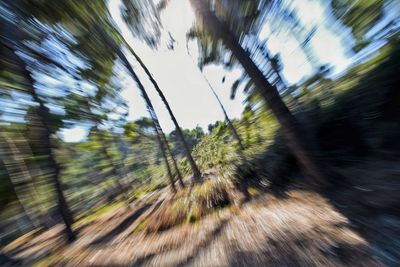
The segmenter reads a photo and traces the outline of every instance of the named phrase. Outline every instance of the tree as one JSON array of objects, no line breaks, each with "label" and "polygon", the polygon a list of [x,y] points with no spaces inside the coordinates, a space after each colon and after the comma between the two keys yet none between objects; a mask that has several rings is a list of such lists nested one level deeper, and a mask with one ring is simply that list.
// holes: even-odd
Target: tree
[{"label": "tree", "polygon": [[[119,57],[126,67],[126,63],[121,56],[120,46],[123,42],[123,38],[115,28],[110,15],[105,1],[86,1],[70,0],[68,1],[61,1],[61,8],[59,5],[55,6],[51,1],[46,1],[34,2],[31,8],[37,12],[33,14],[52,24],[60,22],[71,31],[77,40],[77,44],[73,44],[72,48],[77,50],[88,59],[88,64],[93,68],[86,68],[82,70],[84,77],[95,82],[101,92],[107,93],[107,89],[104,87],[107,83],[112,73],[112,67],[116,58]],[[165,159],[168,175],[171,181],[173,181],[171,169],[169,166],[167,155],[165,152],[167,145],[165,136],[160,127],[152,105],[148,105],[151,116],[154,121],[156,131],[159,135],[161,149],[165,155]],[[150,100],[145,91],[141,91],[144,98],[148,104]],[[178,169],[175,170],[179,173]]]},{"label": "tree", "polygon": [[[108,127],[111,125],[116,125],[114,121],[110,120],[111,115],[116,115],[118,119],[126,115],[116,111],[119,109],[126,109],[126,102],[120,95],[121,88],[116,79],[110,79],[109,83],[102,85],[95,95],[80,95],[71,93],[69,97],[72,101],[67,102],[66,109],[66,118],[70,120],[79,121],[86,120],[94,124],[92,132],[95,132],[95,136],[99,140],[100,152],[107,160],[113,175],[117,195],[122,193],[126,202],[129,200],[125,189],[121,182],[125,177],[126,175],[123,170],[121,160],[116,161],[110,153],[107,148],[112,146],[116,140],[115,133],[111,133],[112,137],[108,136],[106,131],[102,131],[101,127]],[[80,87],[79,90],[83,90]]]},{"label": "tree", "polygon": [[222,111],[224,115],[226,122],[227,122],[232,133],[234,138],[238,143],[240,150],[244,150],[243,142],[242,141],[237,131],[228,115],[226,110],[219,97],[207,78],[204,76],[203,72],[201,72],[210,89],[217,100]]},{"label": "tree", "polygon": [[[110,51],[108,47],[99,42],[99,37],[93,30],[94,26],[93,22],[100,23],[109,31],[115,29],[108,24],[109,15],[105,1],[73,1],[59,1],[56,6],[52,1],[5,1],[4,8],[13,13],[12,19],[1,25],[2,49],[8,60],[9,65],[16,66],[14,72],[20,74],[24,91],[28,93],[38,105],[30,108],[27,116],[28,126],[27,133],[35,153],[46,159],[47,166],[52,172],[52,179],[58,200],[58,209],[66,226],[66,231],[69,240],[76,239],[71,227],[73,218],[63,194],[60,178],[61,167],[55,157],[56,145],[52,139],[55,133],[61,128],[63,121],[52,114],[46,104],[47,97],[42,97],[35,86],[35,74],[38,68],[43,70],[43,66],[47,67],[47,72],[56,73],[51,67],[61,69],[76,79],[85,79],[92,82],[98,86],[98,96],[102,99],[108,92],[105,87],[110,79],[116,56]],[[39,52],[31,47],[41,47],[42,40],[50,34],[55,39],[60,37],[64,38],[62,44],[69,52],[73,51],[78,54],[80,59],[84,59],[86,64],[76,64],[71,68],[65,67],[68,60],[60,63],[52,57],[60,56],[44,50]],[[13,25],[25,23],[26,28]],[[28,59],[32,59],[28,65]]]},{"label": "tree", "polygon": [[384,0],[372,0],[368,1],[360,0],[331,0],[331,7],[333,11],[333,15],[339,20],[346,26],[350,28],[354,37],[356,41],[356,45],[352,48],[357,52],[370,43],[364,39],[367,32],[383,17],[384,11]]},{"label": "tree", "polygon": [[[101,142],[100,147],[101,145],[101,151],[103,155],[104,155],[111,167],[111,170],[114,177],[115,185],[117,190],[117,194],[122,194],[125,201],[128,205],[128,196],[121,182],[121,180],[123,180],[125,176],[122,170],[122,168],[121,163],[115,163],[114,159],[110,153],[107,149],[107,147],[111,147],[111,143],[110,141],[105,134],[105,133],[100,130],[99,127],[96,127],[97,135],[98,135]],[[115,133],[110,133],[113,134]]]},{"label": "tree", "polygon": [[232,53],[241,64],[256,86],[256,89],[267,103],[276,117],[280,124],[284,135],[292,152],[303,167],[307,174],[314,178],[318,184],[324,184],[324,175],[306,142],[302,136],[300,128],[295,118],[290,112],[282,100],[276,88],[270,84],[263,74],[239,43],[238,40],[226,24],[220,21],[210,9],[208,2],[201,0],[191,0],[192,5],[198,14],[207,30],[217,39],[221,39],[225,45]]},{"label": "tree", "polygon": [[63,191],[60,175],[61,168],[55,159],[54,150],[54,145],[51,139],[55,129],[50,124],[53,120],[48,108],[45,106],[44,102],[40,97],[37,92],[32,75],[27,65],[17,52],[21,50],[20,46],[22,42],[21,33],[17,30],[11,30],[15,27],[8,25],[1,30],[1,36],[3,37],[1,40],[3,56],[5,57],[8,64],[14,68],[15,73],[19,74],[23,80],[22,85],[25,91],[30,94],[34,102],[38,104],[38,107],[32,107],[31,112],[28,116],[28,121],[31,131],[34,131],[36,136],[39,136],[40,143],[37,150],[41,155],[41,156],[46,158],[47,165],[51,172],[51,180],[54,186],[56,193],[59,212],[65,225],[65,230],[69,240],[71,241],[77,238],[72,230],[73,217],[66,200]]},{"label": "tree", "polygon": [[137,173],[137,178],[148,181],[158,176],[156,173],[159,168],[155,167],[161,164],[163,169],[165,169],[159,145],[153,125],[152,120],[146,117],[143,117],[133,122],[129,122],[124,125],[124,134],[123,132],[124,139],[129,144],[129,148],[131,152],[130,156],[127,160],[128,167],[131,172]]},{"label": "tree", "polygon": [[170,182],[171,188],[174,193],[176,190],[173,177],[166,152],[166,148],[167,140],[164,133],[161,128],[159,121],[151,101],[143,85],[136,74],[129,62],[118,46],[115,42],[101,27],[97,25],[96,30],[101,34],[103,38],[109,46],[118,56],[121,60],[123,64],[129,72],[131,76],[138,86],[139,89],[146,104],[147,109],[152,120],[153,126],[156,133],[157,138],[160,148],[162,154],[166,165],[168,175]]},{"label": "tree", "polygon": [[[129,50],[131,53],[139,63],[149,78],[167,109],[172,121],[173,121],[178,139],[184,149],[184,153],[191,167],[193,173],[193,177],[194,181],[199,181],[201,177],[201,174],[198,167],[195,162],[191,154],[191,152],[182,132],[181,128],[178,123],[166,98],[162,91],[146,66],[140,58],[130,46],[128,45]],[[178,171],[178,168],[175,160],[168,145],[167,144],[167,148],[170,154],[173,159],[175,167]],[[179,181],[182,187],[184,186],[180,172],[178,175]]]},{"label": "tree", "polygon": [[154,47],[158,45],[160,38],[162,25],[157,11],[157,7],[154,5],[154,1],[150,0],[122,0],[121,11],[121,15],[133,35],[141,40],[145,41],[148,46]]},{"label": "tree", "polygon": [[[234,138],[238,142],[240,150],[244,150],[244,147],[242,141],[229,116],[223,104],[218,95],[207,78],[202,71],[202,67],[199,67],[199,70],[203,78],[206,82],[209,88],[215,97],[224,115],[225,119],[228,124],[230,128]],[[190,34],[189,32],[188,37],[192,38],[194,37],[194,33]],[[187,47],[187,51],[190,57],[189,47],[188,49],[188,42],[186,46]]]},{"label": "tree", "polygon": [[[122,17],[134,35],[147,43],[149,46],[154,47],[158,45],[161,33],[160,29],[161,27],[161,23],[158,14],[157,9],[152,1],[146,0],[142,1],[130,0],[123,0],[122,13]],[[193,177],[194,181],[198,181],[201,177],[201,173],[192,156],[188,146],[183,136],[182,131],[164,94],[158,84],[145,64],[134,50],[129,44],[125,43],[125,45],[129,50],[146,74],[156,90],[164,104],[172,120],[176,130],[179,141],[183,146],[185,155],[191,167],[194,176]],[[168,141],[165,138],[165,146],[173,161],[174,167],[176,171],[180,185],[184,188],[184,184],[175,158],[171,151]]]}]

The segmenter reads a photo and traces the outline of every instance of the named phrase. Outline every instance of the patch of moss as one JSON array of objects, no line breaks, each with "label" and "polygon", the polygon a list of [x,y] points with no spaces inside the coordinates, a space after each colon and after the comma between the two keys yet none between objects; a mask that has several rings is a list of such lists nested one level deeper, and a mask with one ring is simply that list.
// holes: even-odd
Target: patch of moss
[{"label": "patch of moss", "polygon": [[145,219],[139,223],[134,229],[132,232],[132,233],[136,233],[144,231],[147,227],[149,222],[148,223],[148,219]]},{"label": "patch of moss", "polygon": [[250,187],[246,190],[248,190],[248,192],[251,196],[255,196],[259,194],[259,192],[256,188],[252,187]]},{"label": "patch of moss", "polygon": [[96,211],[89,215],[82,218],[76,222],[75,222],[73,226],[75,227],[80,225],[88,223],[96,219],[102,215],[110,211],[121,207],[125,205],[125,202],[117,202],[115,203],[107,204],[96,210]]}]

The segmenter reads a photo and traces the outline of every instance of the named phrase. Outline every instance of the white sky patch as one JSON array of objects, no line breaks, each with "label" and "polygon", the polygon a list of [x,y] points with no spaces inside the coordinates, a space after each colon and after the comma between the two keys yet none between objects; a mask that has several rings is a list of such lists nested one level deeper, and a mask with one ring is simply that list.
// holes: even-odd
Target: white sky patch
[{"label": "white sky patch", "polygon": [[321,5],[320,1],[312,0],[295,0],[291,2],[291,6],[295,9],[297,13],[299,18],[304,26],[307,27],[311,28],[316,24],[324,20],[324,7]]},{"label": "white sky patch", "polygon": [[320,26],[317,30],[313,38],[311,39],[310,44],[312,45],[314,53],[316,54],[320,62],[328,64],[333,64],[335,68],[335,72],[339,72],[344,70],[352,61],[346,56],[346,52],[344,48],[341,43],[341,40],[333,35],[331,31],[324,26]]},{"label": "white sky patch", "polygon": [[291,84],[299,82],[303,78],[308,75],[312,72],[312,67],[310,63],[309,63],[305,54],[299,47],[298,41],[295,38],[282,34],[277,35],[271,35],[267,42],[267,46],[270,51],[273,55],[279,53],[283,64],[282,74],[288,83]]},{"label": "white sky patch", "polygon": [[[321,2],[316,0],[298,0],[291,1],[287,8],[295,10],[302,25],[306,31],[310,31],[314,27],[316,27],[316,31],[309,43],[316,58],[318,64],[328,64],[334,68],[332,72],[336,74],[346,69],[350,65],[351,60],[346,54],[346,49],[342,38],[336,35],[334,29],[326,25],[332,21],[331,15]],[[307,58],[305,53],[301,47],[299,41],[289,34],[281,32],[277,34],[271,31],[271,26],[268,21],[263,27],[260,33],[260,40],[268,39],[267,46],[272,55],[279,53],[281,57],[283,65],[282,74],[289,84],[297,83],[310,75],[315,71]]]},{"label": "white sky patch", "polygon": [[66,142],[79,142],[83,141],[86,137],[88,133],[87,129],[83,127],[79,127],[80,126],[77,127],[62,129],[59,134],[60,134],[61,138]]}]

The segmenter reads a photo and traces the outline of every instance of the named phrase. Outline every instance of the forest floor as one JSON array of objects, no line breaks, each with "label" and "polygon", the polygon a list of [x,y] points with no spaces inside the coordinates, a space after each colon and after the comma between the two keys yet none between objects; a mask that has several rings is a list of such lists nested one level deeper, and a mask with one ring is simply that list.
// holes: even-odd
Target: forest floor
[{"label": "forest floor", "polygon": [[301,189],[292,188],[278,194],[266,193],[260,194],[244,204],[234,204],[214,212],[194,223],[184,223],[163,231],[149,233],[137,230],[143,219],[154,213],[171,194],[168,188],[164,188],[137,199],[128,206],[119,207],[104,214],[92,221],[77,227],[78,239],[69,246],[63,241],[61,224],[43,233],[30,236],[12,243],[4,249],[6,253],[19,261],[22,266],[190,266],[380,266],[387,265],[396,266],[398,259],[393,258],[399,245],[394,243],[394,235],[380,226],[384,225],[398,232],[400,219],[387,215],[377,215],[366,217],[360,215],[349,216],[350,212],[345,212],[346,208],[319,194]]}]

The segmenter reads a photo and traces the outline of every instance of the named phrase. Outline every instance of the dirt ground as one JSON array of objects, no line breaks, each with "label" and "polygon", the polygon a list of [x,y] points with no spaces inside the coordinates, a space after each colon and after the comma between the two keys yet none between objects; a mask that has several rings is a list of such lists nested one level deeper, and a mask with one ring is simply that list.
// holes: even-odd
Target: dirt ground
[{"label": "dirt ground", "polygon": [[[264,194],[240,207],[234,205],[216,212],[195,223],[180,225],[158,233],[147,234],[136,230],[141,221],[155,211],[169,194],[168,190],[164,189],[137,200],[128,207],[122,207],[111,211],[91,222],[77,228],[78,240],[71,245],[66,245],[61,238],[62,226],[57,226],[41,234],[34,235],[21,243],[16,242],[3,249],[7,254],[18,260],[21,266],[28,266],[35,262],[39,266],[385,266],[397,266],[396,252],[387,251],[394,246],[385,246],[386,239],[380,242],[378,236],[359,234],[365,232],[358,228],[362,223],[361,218],[358,226],[341,213],[325,198],[315,193],[299,190],[291,190],[282,195]],[[367,222],[372,226],[376,219]]]}]

